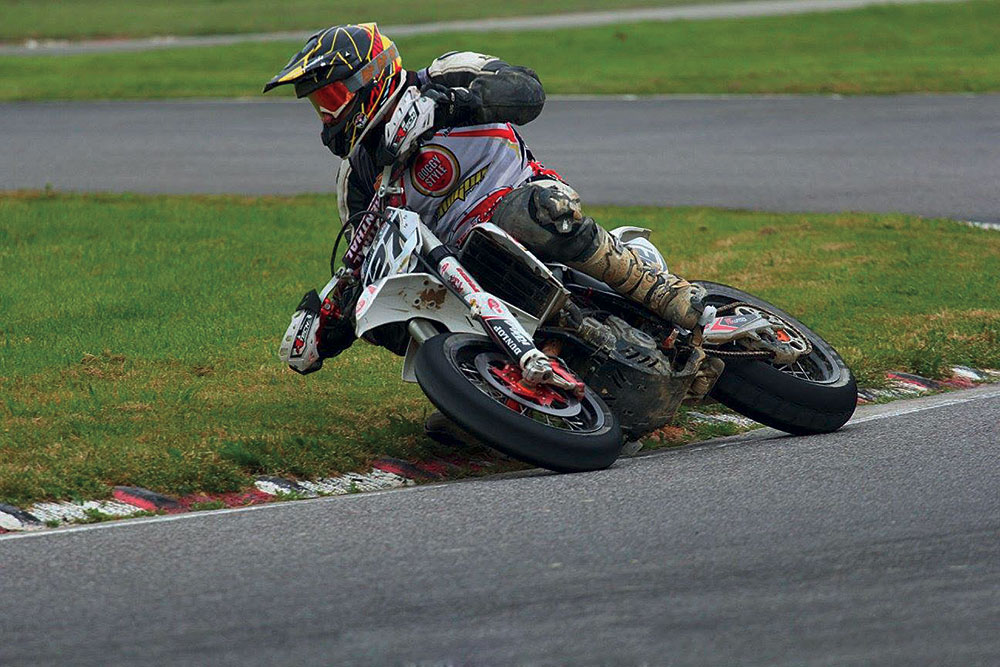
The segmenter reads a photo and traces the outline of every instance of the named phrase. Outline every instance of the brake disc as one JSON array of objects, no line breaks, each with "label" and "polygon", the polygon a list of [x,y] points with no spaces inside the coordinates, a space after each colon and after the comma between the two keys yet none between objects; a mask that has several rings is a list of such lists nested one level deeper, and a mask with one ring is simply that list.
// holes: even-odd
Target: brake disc
[{"label": "brake disc", "polygon": [[[565,407],[556,407],[543,405],[518,394],[494,374],[491,362],[498,361],[508,363],[507,358],[500,354],[491,352],[485,352],[476,356],[474,362],[477,370],[485,381],[492,387],[499,391],[506,397],[534,411],[557,417],[572,417],[578,415],[582,409],[580,401],[575,397],[558,391],[559,401],[565,403]],[[556,391],[545,384],[544,388],[550,391]]]}]

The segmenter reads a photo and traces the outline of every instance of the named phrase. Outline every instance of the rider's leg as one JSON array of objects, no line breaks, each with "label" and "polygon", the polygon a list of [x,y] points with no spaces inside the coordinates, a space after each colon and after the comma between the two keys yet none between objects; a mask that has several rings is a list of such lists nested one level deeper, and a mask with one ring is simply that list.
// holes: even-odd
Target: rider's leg
[{"label": "rider's leg", "polygon": [[583,215],[579,195],[567,184],[554,180],[542,180],[523,185],[502,197],[492,217],[493,222],[519,240],[545,260],[562,262],[606,283],[622,295],[642,304],[657,315],[688,329],[696,327],[704,309],[701,288],[644,260],[637,252],[606,231],[592,219]]}]

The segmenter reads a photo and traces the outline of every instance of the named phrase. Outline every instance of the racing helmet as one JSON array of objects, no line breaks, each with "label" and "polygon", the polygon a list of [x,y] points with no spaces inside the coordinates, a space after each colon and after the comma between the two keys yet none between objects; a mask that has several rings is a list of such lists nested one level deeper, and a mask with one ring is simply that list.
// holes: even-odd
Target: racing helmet
[{"label": "racing helmet", "polygon": [[400,90],[403,75],[402,62],[395,44],[380,33],[375,22],[330,27],[311,36],[303,47],[263,88],[264,93],[280,85],[293,84],[297,98],[308,97],[324,124],[322,139],[334,154],[344,159],[385,113]]}]

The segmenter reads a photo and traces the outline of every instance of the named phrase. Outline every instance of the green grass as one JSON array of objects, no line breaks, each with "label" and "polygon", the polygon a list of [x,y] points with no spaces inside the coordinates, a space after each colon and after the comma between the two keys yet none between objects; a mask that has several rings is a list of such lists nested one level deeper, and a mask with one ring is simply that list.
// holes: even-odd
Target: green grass
[{"label": "green grass", "polygon": [[[890,93],[920,91],[1000,91],[1000,4],[995,0],[980,0],[970,3],[875,7],[849,12],[749,19],[639,24],[553,31],[432,35],[398,39],[406,65],[419,68],[449,49],[486,51],[537,70],[549,93]],[[0,100],[207,97],[257,97],[261,87],[301,45],[296,43],[259,43],[220,47],[164,50],[141,53],[96,54],[61,57],[9,57],[0,59]]]},{"label": "green grass", "polygon": [[[431,408],[417,387],[399,381],[399,358],[361,342],[317,373],[303,379],[277,361],[276,344],[301,293],[323,284],[337,213],[332,196],[248,198],[17,193],[0,196],[0,503],[21,503],[44,498],[101,497],[115,484],[131,484],[174,493],[236,490],[258,473],[310,476],[361,469],[375,456],[420,457],[436,451],[420,433],[420,420]],[[950,222],[897,215],[785,215],[705,209],[593,208],[590,212],[609,227],[626,224],[652,227],[674,270],[683,275],[731,283],[767,298],[797,314],[836,345],[867,384],[891,368],[936,375],[947,362],[998,367],[1000,358],[1000,234]],[[664,444],[727,431],[682,428],[660,434]]]},{"label": "green grass", "polygon": [[[389,25],[494,17],[547,14],[610,9],[606,0],[508,0],[488,6],[463,0],[422,0],[418,2],[372,3],[366,0],[297,0],[279,3],[261,0],[148,0],[138,3],[126,3],[121,0],[89,0],[73,3],[62,0],[0,0],[0,41],[30,38],[56,38],[135,37],[157,35],[199,35],[319,29],[334,24],[374,21]],[[710,3],[725,0],[617,0],[612,8]]]}]

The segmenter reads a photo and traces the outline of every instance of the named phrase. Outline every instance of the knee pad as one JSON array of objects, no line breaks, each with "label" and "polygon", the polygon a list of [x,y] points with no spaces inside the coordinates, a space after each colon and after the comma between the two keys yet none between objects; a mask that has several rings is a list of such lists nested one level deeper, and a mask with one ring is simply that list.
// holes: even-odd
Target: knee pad
[{"label": "knee pad", "polygon": [[596,224],[591,218],[583,216],[580,198],[574,189],[561,181],[553,180],[539,180],[520,186],[503,197],[498,204],[492,216],[492,222],[516,238],[542,259],[550,261],[570,261],[582,254],[593,245],[596,235]]}]

